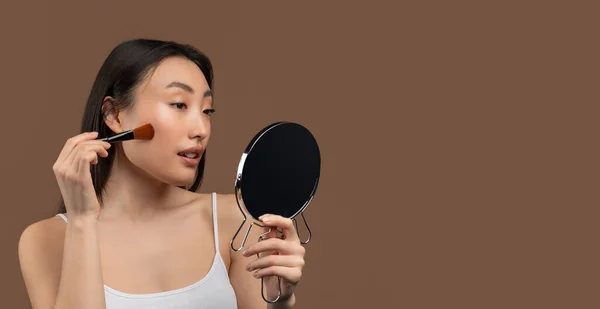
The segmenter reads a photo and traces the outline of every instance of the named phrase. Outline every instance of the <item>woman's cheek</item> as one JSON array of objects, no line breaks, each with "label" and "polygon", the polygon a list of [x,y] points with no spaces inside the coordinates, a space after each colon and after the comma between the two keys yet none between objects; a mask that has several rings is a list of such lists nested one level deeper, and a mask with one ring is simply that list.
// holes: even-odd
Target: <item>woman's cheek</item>
[{"label": "woman's cheek", "polygon": [[154,129],[155,133],[155,137],[158,137],[161,142],[167,142],[163,140],[166,140],[172,142],[178,140],[175,133],[176,129],[180,123],[179,118],[175,111],[169,110],[169,106],[164,105],[167,107],[162,107],[158,109],[152,122]]},{"label": "woman's cheek", "polygon": [[172,122],[176,116],[174,112],[174,108],[166,104],[158,104],[155,109],[154,116],[155,120],[159,123],[165,123]]},{"label": "woman's cheek", "polygon": [[167,150],[169,141],[172,139],[169,135],[169,123],[175,122],[172,112],[161,106],[163,104],[157,104],[150,108],[146,107],[142,113],[138,113],[135,121],[140,125],[148,123],[152,124],[154,131],[154,136],[152,140],[148,141],[142,140],[125,143],[123,145],[126,154],[129,158],[138,162],[147,160],[148,153],[152,153],[154,158],[162,157],[161,150],[163,151]]}]

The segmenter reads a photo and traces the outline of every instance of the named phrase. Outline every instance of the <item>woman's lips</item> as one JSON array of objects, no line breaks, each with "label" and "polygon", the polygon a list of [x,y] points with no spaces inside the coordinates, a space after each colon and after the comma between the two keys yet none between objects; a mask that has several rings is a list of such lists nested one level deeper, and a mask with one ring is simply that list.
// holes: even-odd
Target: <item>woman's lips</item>
[{"label": "woman's lips", "polygon": [[198,165],[200,160],[200,155],[197,155],[197,156],[193,158],[187,157],[184,155],[179,154],[178,156],[179,156],[186,166],[194,167]]},{"label": "woman's lips", "polygon": [[186,166],[193,167],[197,166],[199,163],[201,156],[203,152],[203,147],[199,146],[194,146],[189,148],[178,153],[178,156],[182,159]]}]

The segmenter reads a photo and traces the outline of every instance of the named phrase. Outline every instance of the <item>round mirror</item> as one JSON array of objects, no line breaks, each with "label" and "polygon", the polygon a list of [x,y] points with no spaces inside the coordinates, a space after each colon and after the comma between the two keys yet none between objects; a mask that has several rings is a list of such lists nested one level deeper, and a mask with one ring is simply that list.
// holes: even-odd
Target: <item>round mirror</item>
[{"label": "round mirror", "polygon": [[294,218],[308,206],[317,189],[320,173],[320,153],[316,140],[308,130],[299,124],[281,122],[270,125],[257,134],[247,147],[239,164],[235,188],[239,203],[254,220],[267,213],[274,214],[289,218]]},{"label": "round mirror", "polygon": [[[293,219],[298,231],[296,217],[300,214],[307,228],[309,236],[307,241],[301,241],[304,245],[311,239],[311,233],[305,218],[302,213],[313,199],[319,182],[321,162],[319,147],[316,140],[309,130],[299,124],[288,122],[277,122],[266,127],[256,134],[246,148],[239,163],[235,183],[235,194],[238,205],[244,216],[244,220],[231,241],[231,248],[235,251],[241,250],[253,225],[262,226],[258,218],[265,214],[274,214]],[[234,241],[248,219],[252,221],[239,248],[233,246]],[[263,292],[263,298],[268,302],[274,302],[278,299],[270,301],[265,298]]]}]

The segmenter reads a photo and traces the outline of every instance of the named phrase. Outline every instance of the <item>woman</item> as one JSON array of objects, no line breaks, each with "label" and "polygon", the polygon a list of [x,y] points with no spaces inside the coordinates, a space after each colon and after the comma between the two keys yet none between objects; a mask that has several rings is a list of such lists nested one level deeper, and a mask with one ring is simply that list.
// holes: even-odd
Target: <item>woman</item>
[{"label": "woman", "polygon": [[[124,42],[114,49],[101,67],[88,99],[82,123],[82,133],[69,139],[64,146],[53,167],[63,200],[63,208],[57,216],[34,223],[25,229],[19,241],[19,261],[33,309],[235,308],[291,308],[295,302],[294,290],[301,277],[305,253],[290,219],[268,214],[260,218],[264,225],[278,228],[285,234],[283,238],[274,237],[249,245],[243,253],[233,253],[228,244],[243,218],[232,195],[194,193],[201,181],[204,168],[205,152],[210,137],[213,108],[211,63],[205,55],[190,46],[164,41],[139,39]],[[135,128],[146,123],[153,124],[155,134],[153,140],[135,140],[111,145],[95,139]],[[273,300],[279,292],[275,275],[281,278],[281,298],[273,305],[264,301],[261,295],[261,278],[265,279],[266,296]],[[257,239],[261,231],[256,229],[250,239]]]}]

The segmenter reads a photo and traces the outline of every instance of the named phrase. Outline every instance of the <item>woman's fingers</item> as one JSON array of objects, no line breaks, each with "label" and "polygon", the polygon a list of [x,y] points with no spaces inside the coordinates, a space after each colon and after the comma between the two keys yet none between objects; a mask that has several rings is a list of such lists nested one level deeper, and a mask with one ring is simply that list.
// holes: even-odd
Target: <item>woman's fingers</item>
[{"label": "woman's fingers", "polygon": [[275,251],[279,252],[284,255],[299,254],[303,256],[305,252],[304,247],[297,243],[284,240],[277,238],[269,238],[269,239],[262,241],[256,243],[252,245],[245,251],[243,253],[244,256],[249,256],[267,251]]},{"label": "woman's fingers", "polygon": [[63,164],[66,159],[78,144],[83,141],[88,140],[93,140],[98,136],[98,132],[86,132],[72,137],[67,140],[60,153],[55,163],[55,166],[59,166]]},{"label": "woman's fingers", "polygon": [[305,263],[304,259],[302,257],[293,255],[271,255],[258,258],[247,265],[247,270],[250,271],[274,266],[293,267],[303,267]]},{"label": "woman's fingers", "polygon": [[76,177],[84,166],[89,170],[89,163],[96,164],[97,162],[97,155],[104,157],[108,156],[107,148],[110,148],[110,144],[104,141],[92,140],[79,142],[62,162],[55,170],[60,175],[64,177]]},{"label": "woman's fingers", "polygon": [[291,283],[298,283],[302,276],[302,271],[300,267],[292,267],[276,266],[272,266],[266,268],[260,269],[254,272],[253,276],[256,278],[260,278],[268,276],[277,276]]},{"label": "woman's fingers", "polygon": [[[109,146],[111,145],[107,142],[96,140],[79,140],[74,146],[73,148],[62,161],[59,166],[59,168],[75,167],[76,172],[78,168],[79,158],[79,154],[89,145],[101,145],[105,144]],[[69,142],[72,144],[73,142]]]},{"label": "woman's fingers", "polygon": [[265,229],[264,227],[264,231],[260,236],[260,240],[263,241],[268,239],[280,237],[278,235],[278,230],[275,228],[270,227],[266,227]]},{"label": "woman's fingers", "polygon": [[284,238],[290,240],[299,241],[299,238],[292,220],[281,216],[277,215],[266,214],[258,218],[266,225],[272,227],[277,227],[283,232]]},{"label": "woman's fingers", "polygon": [[78,157],[78,173],[89,173],[89,168],[90,164],[97,164],[98,160],[98,156],[107,157],[108,153],[107,148],[110,148],[110,144],[106,142],[100,141],[90,141],[78,146],[80,147]]}]

